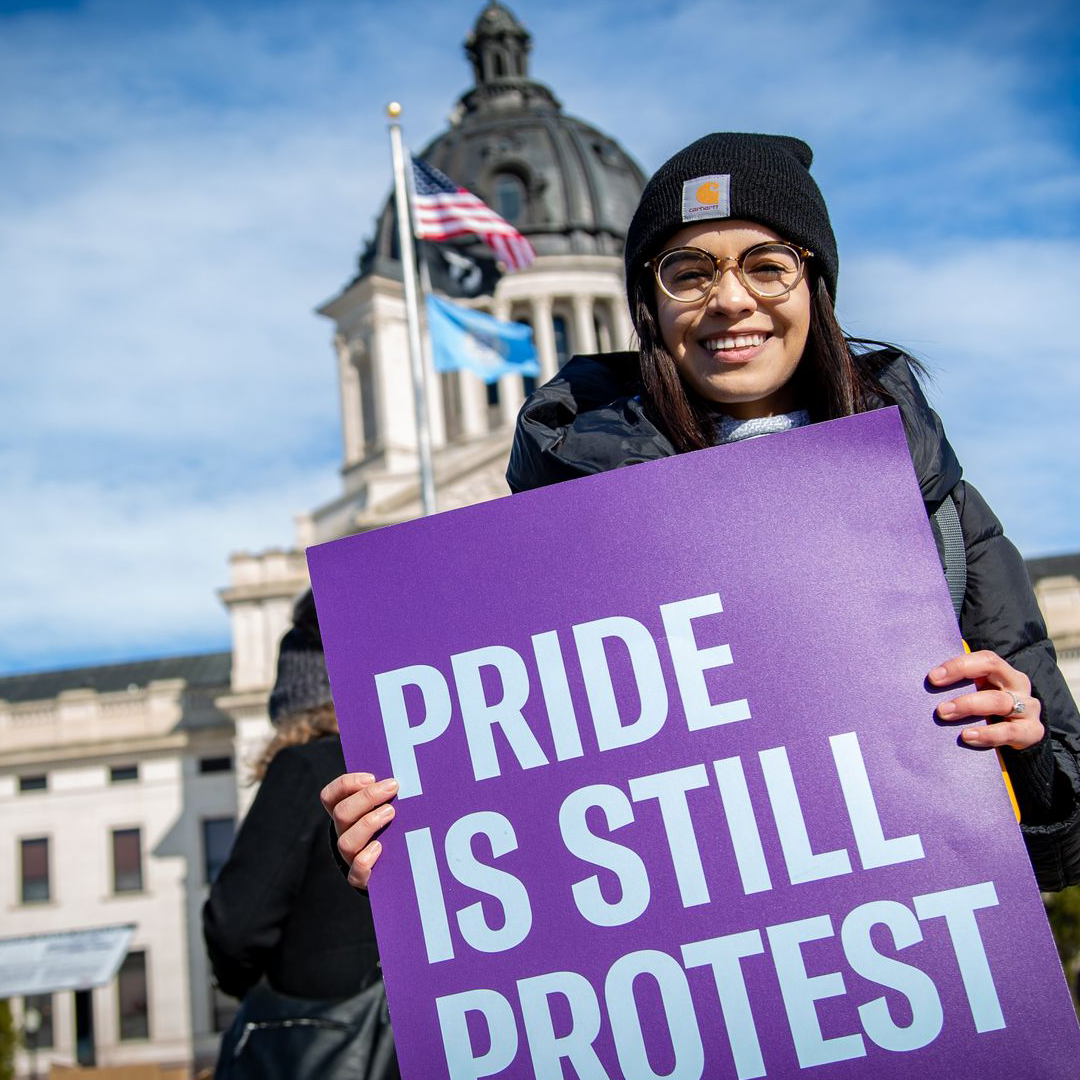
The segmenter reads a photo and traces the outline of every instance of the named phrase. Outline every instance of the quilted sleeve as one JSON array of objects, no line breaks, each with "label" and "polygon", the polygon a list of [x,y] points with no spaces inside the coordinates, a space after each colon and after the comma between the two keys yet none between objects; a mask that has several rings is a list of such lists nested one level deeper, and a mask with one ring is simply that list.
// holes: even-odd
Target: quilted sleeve
[{"label": "quilted sleeve", "polygon": [[1080,882],[1080,715],[1057,662],[1021,556],[1002,531],[1001,525],[976,488],[962,482],[953,492],[960,513],[967,554],[967,589],[961,616],[961,630],[972,650],[992,649],[1030,677],[1034,696],[1041,702],[1046,736],[1040,743],[1021,752],[1007,747],[1002,752],[1021,810],[1021,827],[1040,889],[1055,891]]}]

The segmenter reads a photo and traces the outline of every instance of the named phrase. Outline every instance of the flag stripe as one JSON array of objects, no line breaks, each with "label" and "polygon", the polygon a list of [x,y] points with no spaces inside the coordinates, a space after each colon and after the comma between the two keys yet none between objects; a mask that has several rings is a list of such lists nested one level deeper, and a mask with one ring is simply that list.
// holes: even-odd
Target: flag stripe
[{"label": "flag stripe", "polygon": [[460,187],[434,167],[418,158],[412,160],[416,236],[420,239],[442,240],[468,233],[477,234],[511,271],[527,267],[535,258],[535,252],[530,243],[520,232],[473,194]]}]

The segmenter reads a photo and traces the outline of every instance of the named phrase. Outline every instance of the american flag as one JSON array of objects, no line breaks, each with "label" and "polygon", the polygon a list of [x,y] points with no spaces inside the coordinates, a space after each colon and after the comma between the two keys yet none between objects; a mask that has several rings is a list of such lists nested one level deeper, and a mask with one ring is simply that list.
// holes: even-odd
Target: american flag
[{"label": "american flag", "polygon": [[522,269],[532,263],[536,253],[529,241],[515,228],[491,209],[479,198],[456,184],[437,169],[420,159],[412,159],[415,231],[418,239],[442,240],[469,233],[478,234],[510,271]]}]

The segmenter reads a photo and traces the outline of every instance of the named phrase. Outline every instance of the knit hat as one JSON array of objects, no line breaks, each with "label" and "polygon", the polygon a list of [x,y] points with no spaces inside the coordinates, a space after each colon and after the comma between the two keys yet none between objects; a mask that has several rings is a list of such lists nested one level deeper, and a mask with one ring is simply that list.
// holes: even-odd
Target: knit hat
[{"label": "knit hat", "polygon": [[689,224],[716,219],[748,220],[772,228],[780,237],[813,251],[813,262],[835,301],[838,264],[836,244],[824,198],[808,170],[814,156],[810,147],[799,139],[787,136],[740,133],[714,133],[697,140],[671,157],[647,183],[630,225],[625,242],[626,282],[630,293],[645,261],[659,250],[665,240]]},{"label": "knit hat", "polygon": [[285,634],[280,642],[276,680],[269,702],[269,718],[275,725],[286,717],[332,701],[322,642],[312,591],[308,589],[298,600],[294,608],[292,627]]}]

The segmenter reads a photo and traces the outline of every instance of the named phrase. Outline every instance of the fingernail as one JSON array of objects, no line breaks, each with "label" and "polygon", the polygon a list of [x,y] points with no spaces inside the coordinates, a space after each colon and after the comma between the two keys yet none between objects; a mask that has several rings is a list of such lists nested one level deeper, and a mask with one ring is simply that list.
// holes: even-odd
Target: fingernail
[{"label": "fingernail", "polygon": [[369,845],[372,857],[374,857],[380,854],[382,850],[381,842],[374,840]]},{"label": "fingernail", "polygon": [[398,789],[398,782],[393,778],[388,778],[379,782],[376,789],[381,793],[394,794]]},{"label": "fingernail", "polygon": [[364,772],[354,774],[359,782],[366,785],[374,782],[375,778],[373,774]]},{"label": "fingernail", "polygon": [[948,673],[946,668],[942,666],[938,666],[929,671],[929,678],[933,681],[940,681],[946,678]]},{"label": "fingernail", "polygon": [[392,805],[387,804],[379,807],[374,811],[373,816],[377,821],[387,820],[393,816],[395,811]]},{"label": "fingernail", "polygon": [[944,718],[953,715],[956,711],[956,707],[954,703],[950,701],[941,703],[938,707],[938,715]]},{"label": "fingernail", "polygon": [[965,728],[961,734],[961,738],[966,742],[975,743],[981,741],[981,734],[976,728]]}]

